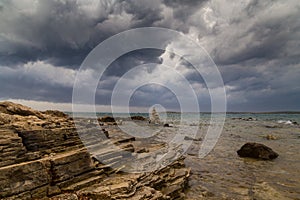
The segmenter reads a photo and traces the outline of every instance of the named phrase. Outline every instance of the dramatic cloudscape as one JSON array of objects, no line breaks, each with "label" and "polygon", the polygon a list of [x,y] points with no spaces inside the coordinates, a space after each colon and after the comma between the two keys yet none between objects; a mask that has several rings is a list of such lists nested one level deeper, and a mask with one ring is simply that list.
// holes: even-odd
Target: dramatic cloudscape
[{"label": "dramatic cloudscape", "polygon": [[[267,0],[263,1],[253,0],[232,1],[222,0],[188,0],[184,1],[174,0],[129,0],[125,1],[117,0],[55,0],[51,1],[41,0],[0,0],[0,100],[10,100],[20,102],[39,109],[55,108],[65,110],[71,110],[73,84],[81,64],[90,51],[107,38],[126,30],[143,27],[159,27],[172,29],[181,32],[184,36],[188,37],[204,48],[216,64],[222,76],[227,97],[227,111],[300,111],[300,0]],[[138,73],[131,75],[127,82],[129,92],[132,82],[138,82],[151,74],[159,76],[166,82],[172,80],[178,83],[178,89],[184,96],[185,86],[165,68],[159,66],[169,64],[187,79],[197,95],[201,111],[210,111],[210,98],[207,86],[201,74],[197,73],[191,64],[183,57],[171,53],[173,48],[181,48],[188,55],[197,55],[194,49],[186,49],[180,40],[175,40],[165,45],[165,50],[149,49],[143,49],[130,52],[118,58],[108,67],[100,81],[95,94],[98,111],[106,111],[111,103],[111,94],[118,80],[135,67],[143,64],[154,63],[158,66],[146,68],[147,73]],[[176,95],[169,89],[161,85],[149,84],[138,88],[133,94],[129,104],[136,111],[142,111],[155,104],[161,104],[168,110],[179,110],[179,104]],[[94,72],[95,68],[91,68],[85,71],[82,84],[86,84],[97,79]],[[83,105],[82,110],[89,106]]]}]

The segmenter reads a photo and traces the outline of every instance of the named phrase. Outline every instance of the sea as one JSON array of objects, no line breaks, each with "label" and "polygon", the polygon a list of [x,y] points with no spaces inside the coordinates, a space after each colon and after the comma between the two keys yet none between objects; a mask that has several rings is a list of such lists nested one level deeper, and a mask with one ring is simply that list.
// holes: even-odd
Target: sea
[{"label": "sea", "polygon": [[[280,123],[284,123],[289,121],[294,122],[300,123],[300,113],[296,112],[265,113],[231,113],[233,112],[227,113],[193,113],[189,112],[185,113],[173,112],[167,112],[163,113],[158,113],[162,121],[172,122],[175,124],[182,123],[186,125],[196,123],[200,120],[208,121],[212,118],[218,118],[223,117],[226,119],[251,119],[265,121],[276,121]],[[118,118],[125,118],[129,116],[142,116],[149,119],[150,113],[130,113],[129,115],[126,113],[117,113],[101,112],[97,112],[96,115],[97,117],[112,116]],[[68,115],[73,116],[85,118],[93,118],[95,115],[95,113],[85,112],[80,112],[74,113],[70,112],[66,112]]]}]

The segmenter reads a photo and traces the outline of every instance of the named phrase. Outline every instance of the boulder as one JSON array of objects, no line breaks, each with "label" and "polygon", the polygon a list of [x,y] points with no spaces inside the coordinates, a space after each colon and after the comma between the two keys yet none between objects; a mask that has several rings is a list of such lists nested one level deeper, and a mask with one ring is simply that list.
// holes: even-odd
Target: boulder
[{"label": "boulder", "polygon": [[195,138],[187,136],[186,137],[185,135],[184,140],[189,140],[198,141],[202,141],[202,138]]},{"label": "boulder", "polygon": [[174,127],[174,125],[172,124],[166,123],[162,126],[167,127]]},{"label": "boulder", "polygon": [[99,122],[115,122],[115,119],[113,117],[109,116],[105,116],[103,117],[98,119]]},{"label": "boulder", "polygon": [[146,118],[142,116],[131,116],[131,120],[135,120],[144,121],[146,120]]},{"label": "boulder", "polygon": [[271,160],[277,158],[279,155],[270,148],[262,144],[256,143],[245,143],[237,152],[237,154],[241,157],[247,157],[266,160]]}]

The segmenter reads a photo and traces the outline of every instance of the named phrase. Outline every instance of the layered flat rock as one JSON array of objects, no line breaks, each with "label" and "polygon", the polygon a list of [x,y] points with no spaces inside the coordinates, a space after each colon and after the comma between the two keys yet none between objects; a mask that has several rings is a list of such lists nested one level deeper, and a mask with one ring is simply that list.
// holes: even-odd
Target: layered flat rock
[{"label": "layered flat rock", "polygon": [[44,119],[44,116],[38,111],[34,110],[29,107],[23,105],[10,102],[6,101],[7,102],[0,102],[0,113],[3,113],[11,115],[28,116],[35,116],[41,119]]},{"label": "layered flat rock", "polygon": [[65,114],[59,111],[50,111],[40,112],[19,104],[8,102],[0,102],[0,199],[85,199],[89,198],[94,199],[178,199],[183,198],[185,189],[190,172],[184,165],[183,159],[176,160],[170,165],[159,170],[145,173],[127,173],[122,171],[124,162],[132,154],[141,163],[148,153],[164,147],[163,143],[150,143],[146,145],[141,141],[120,131],[105,127],[98,127],[98,122],[85,119],[76,119],[76,128],[73,120]]}]

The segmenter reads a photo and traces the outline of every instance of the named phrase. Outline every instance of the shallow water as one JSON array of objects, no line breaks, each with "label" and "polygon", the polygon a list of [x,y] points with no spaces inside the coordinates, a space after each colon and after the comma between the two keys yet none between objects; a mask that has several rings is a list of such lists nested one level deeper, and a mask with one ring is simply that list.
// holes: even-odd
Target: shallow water
[{"label": "shallow water", "polygon": [[[215,147],[207,156],[201,159],[197,157],[202,141],[194,141],[185,154],[186,157],[185,164],[192,169],[192,174],[189,180],[189,187],[186,193],[186,199],[268,199],[272,200],[277,199],[300,199],[300,126],[288,124],[278,123],[278,120],[290,120],[300,122],[300,114],[228,114],[226,120],[222,133]],[[147,134],[143,135],[143,139],[147,139],[148,136],[169,143],[178,133],[176,127],[183,127],[183,134],[190,135],[191,129],[198,128],[194,126],[197,121],[194,114],[186,114],[186,119],[190,119],[179,125],[180,119],[177,113],[167,116],[166,120],[175,124],[175,128],[160,128],[161,131],[157,131],[155,135]],[[279,154],[279,157],[272,161],[265,161],[239,157],[236,152],[245,142],[255,142],[262,143],[270,147]],[[210,115],[204,115],[200,120],[200,130],[197,136],[203,138],[206,133],[209,123]],[[269,134],[273,135],[278,139],[274,140],[267,140],[264,136]],[[138,124],[142,126],[149,126],[147,122]],[[257,120],[247,121],[250,117]],[[136,132],[129,129],[128,133]],[[152,128],[157,130],[157,127]],[[101,115],[108,115],[103,113]]]},{"label": "shallow water", "polygon": [[[197,157],[202,141],[194,141],[185,154],[186,157],[185,164],[192,169],[192,174],[189,180],[189,187],[186,193],[186,199],[268,199],[272,200],[277,199],[300,199],[300,125],[294,125],[280,124],[275,120],[264,120],[248,121],[241,119],[227,119],[223,128],[222,134],[213,150],[207,156],[201,159]],[[279,154],[278,158],[272,161],[266,161],[247,158],[240,158],[236,152],[245,142],[255,142],[262,143],[270,147]],[[161,128],[153,137],[160,141],[164,141],[168,143],[178,134],[183,134],[190,135],[191,130],[194,126],[183,125],[185,132],[178,132],[178,127],[172,128]],[[201,122],[199,134],[195,137],[201,136],[203,138],[206,133],[208,126],[208,122]],[[264,136],[269,134],[273,135],[278,139],[274,140],[267,140]],[[186,144],[184,139],[181,143]],[[139,123],[142,127],[143,123]],[[147,123],[143,124],[147,127]]]},{"label": "shallow water", "polygon": [[[300,199],[300,130],[299,126],[293,125],[279,125],[275,122],[265,121],[255,121],[233,120],[228,119],[225,124],[223,132],[214,149],[209,155],[202,159],[200,159],[192,154],[194,152],[187,152],[186,164],[192,168],[192,175],[190,179],[190,187],[187,193],[187,199]],[[262,143],[270,147],[279,154],[278,158],[272,161],[264,161],[238,157],[236,152],[245,142],[255,142]],[[271,134],[277,137],[277,140],[266,140],[263,136]],[[194,144],[189,150],[195,152],[200,144]]]}]

